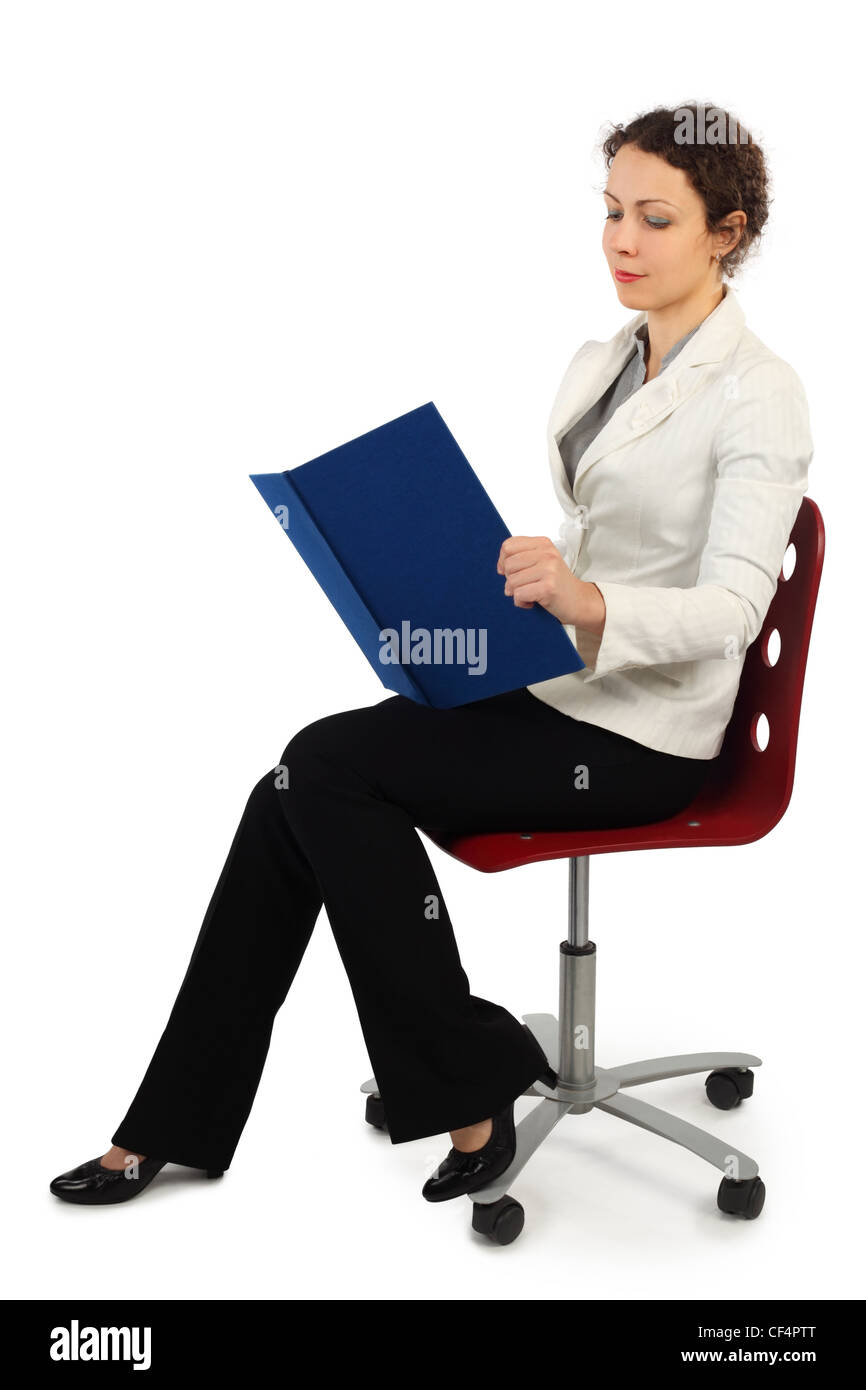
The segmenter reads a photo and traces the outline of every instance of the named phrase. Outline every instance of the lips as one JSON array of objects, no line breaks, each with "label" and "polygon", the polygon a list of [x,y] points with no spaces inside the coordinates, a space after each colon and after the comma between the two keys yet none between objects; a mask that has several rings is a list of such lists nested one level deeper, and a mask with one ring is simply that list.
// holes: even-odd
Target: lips
[{"label": "lips", "polygon": [[615,271],[615,277],[622,282],[627,282],[634,281],[640,278],[646,278],[642,275],[637,275],[622,271],[618,267]]}]

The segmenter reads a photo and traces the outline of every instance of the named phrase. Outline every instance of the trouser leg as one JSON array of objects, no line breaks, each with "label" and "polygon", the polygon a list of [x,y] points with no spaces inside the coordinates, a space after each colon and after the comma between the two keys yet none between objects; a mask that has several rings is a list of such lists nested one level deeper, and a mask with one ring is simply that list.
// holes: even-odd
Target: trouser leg
[{"label": "trouser leg", "polygon": [[[377,771],[386,776],[393,762],[405,759],[408,777],[424,778],[432,749],[413,745],[406,732],[369,710],[336,715],[305,728],[283,752],[289,784],[279,792],[283,813],[320,882],[328,918],[350,983],[367,1048],[385,1108],[391,1142],[398,1143],[476,1123],[501,1108],[543,1072],[547,1061],[519,1021],[502,1006],[471,993],[441,888],[408,809],[384,797],[376,785]],[[446,741],[439,744],[440,773],[450,785],[455,811],[460,801],[459,777]],[[376,723],[388,746],[388,755],[373,731]]]},{"label": "trouser leg", "polygon": [[300,964],[322,904],[319,887],[278,806],[274,769],[258,781],[249,797],[203,921],[177,999],[137,1093],[111,1141],[133,1151],[194,1167],[227,1169],[254,1099],[270,1043],[273,1021]]}]

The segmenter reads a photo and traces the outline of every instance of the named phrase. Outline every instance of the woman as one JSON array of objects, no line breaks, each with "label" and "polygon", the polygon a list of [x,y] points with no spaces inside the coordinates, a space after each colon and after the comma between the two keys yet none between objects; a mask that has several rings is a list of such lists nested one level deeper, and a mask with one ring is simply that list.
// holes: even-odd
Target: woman
[{"label": "woman", "polygon": [[587,342],[570,364],[554,404],[548,438],[554,487],[567,516],[560,546],[543,537],[512,536],[494,558],[506,598],[522,609],[539,602],[567,626],[586,665],[581,671],[450,710],[429,709],[401,696],[316,721],[292,737],[278,765],[253,787],[205,916],[175,1004],[143,1080],[106,1153],[54,1179],[51,1190],[64,1200],[101,1205],[137,1196],[168,1161],[219,1174],[229,1166],[259,1084],[276,1012],[287,995],[323,903],[345,966],[394,1144],[449,1131],[452,1148],[421,1191],[437,1202],[480,1189],[506,1170],[515,1151],[514,1102],[537,1079],[556,1081],[536,1039],[507,1009],[471,993],[437,881],[417,828],[479,831],[604,828],[664,820],[689,805],[721,747],[748,645],[763,625],[807,479],[812,450],[805,397],[796,373],[746,329],[737,300],[726,284],[758,239],[767,216],[767,175],[761,150],[751,139],[719,144],[681,138],[683,110],[700,119],[703,109],[653,110],[611,133],[602,146],[608,175],[603,249],[620,302],[637,313],[609,343]]}]

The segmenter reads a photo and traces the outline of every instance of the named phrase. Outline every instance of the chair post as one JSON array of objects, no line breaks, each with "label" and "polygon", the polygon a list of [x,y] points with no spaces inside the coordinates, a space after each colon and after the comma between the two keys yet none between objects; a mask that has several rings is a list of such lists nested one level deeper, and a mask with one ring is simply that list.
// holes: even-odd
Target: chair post
[{"label": "chair post", "polygon": [[596,946],[588,938],[588,890],[589,856],[583,855],[569,858],[569,894],[568,939],[560,943],[559,1048],[558,1085],[560,1089],[579,1091],[592,1090],[596,1083],[594,1052],[596,994]]},{"label": "chair post", "polygon": [[568,925],[568,943],[573,946],[584,946],[588,939],[588,889],[589,855],[569,858],[569,902]]}]

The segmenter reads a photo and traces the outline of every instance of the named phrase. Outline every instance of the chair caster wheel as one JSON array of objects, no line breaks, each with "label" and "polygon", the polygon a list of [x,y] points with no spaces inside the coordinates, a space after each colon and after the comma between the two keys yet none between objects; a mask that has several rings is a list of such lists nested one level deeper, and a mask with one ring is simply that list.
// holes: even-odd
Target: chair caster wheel
[{"label": "chair caster wheel", "polygon": [[754,1074],[751,1070],[740,1071],[734,1066],[713,1071],[707,1078],[705,1084],[707,1096],[712,1105],[723,1110],[728,1110],[740,1104],[741,1100],[753,1096]]},{"label": "chair caster wheel", "polygon": [[491,1240],[500,1245],[506,1245],[514,1241],[522,1231],[524,1224],[524,1210],[519,1202],[507,1195],[492,1204],[473,1203],[472,1222],[472,1229],[481,1234],[489,1236]]},{"label": "chair caster wheel", "polygon": [[382,1098],[377,1094],[371,1094],[367,1096],[365,1115],[366,1122],[383,1131],[387,1131],[387,1123]]},{"label": "chair caster wheel", "polygon": [[723,1177],[718,1191],[717,1204],[720,1210],[728,1214],[741,1216],[747,1219],[755,1219],[763,1209],[765,1198],[765,1185],[759,1176],[753,1178],[739,1181]]}]

